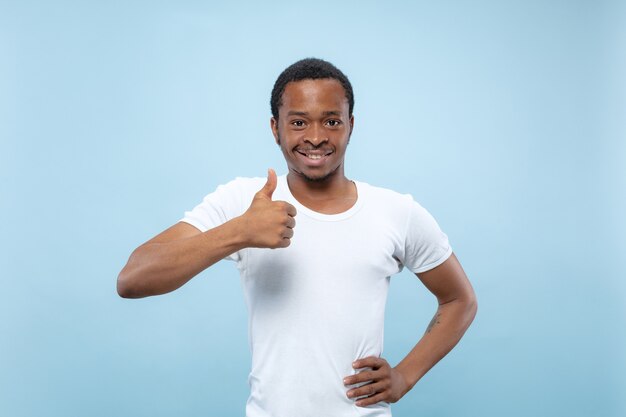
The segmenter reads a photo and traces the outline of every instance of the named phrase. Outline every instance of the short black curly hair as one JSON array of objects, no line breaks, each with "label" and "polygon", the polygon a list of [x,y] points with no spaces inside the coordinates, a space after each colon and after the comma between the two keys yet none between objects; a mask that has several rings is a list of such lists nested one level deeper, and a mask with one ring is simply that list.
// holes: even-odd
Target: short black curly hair
[{"label": "short black curly hair", "polygon": [[279,108],[282,104],[282,98],[286,85],[290,82],[299,81],[309,79],[326,79],[328,78],[337,80],[343,87],[349,104],[349,115],[352,116],[354,105],[354,96],[352,86],[346,75],[332,64],[324,60],[316,58],[305,58],[287,67],[278,77],[272,90],[270,102],[272,115],[278,121]]}]

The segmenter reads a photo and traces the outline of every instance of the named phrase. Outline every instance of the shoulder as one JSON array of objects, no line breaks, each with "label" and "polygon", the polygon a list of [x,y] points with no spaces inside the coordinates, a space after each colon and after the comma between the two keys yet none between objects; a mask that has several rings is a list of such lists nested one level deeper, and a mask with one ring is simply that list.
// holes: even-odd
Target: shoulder
[{"label": "shoulder", "polygon": [[434,221],[431,214],[418,202],[414,198],[412,194],[399,192],[386,188],[372,185],[365,183],[359,183],[360,189],[362,189],[369,206],[374,214],[392,218],[394,222],[396,222],[402,227],[408,227],[409,223],[416,225],[424,223],[430,223]]},{"label": "shoulder", "polygon": [[380,227],[389,230],[398,235],[399,239],[404,234],[413,212],[415,203],[410,194],[404,194],[388,188],[373,185],[361,182],[356,182],[364,202],[361,210],[367,221]]},{"label": "shoulder", "polygon": [[224,204],[236,207],[238,208],[249,203],[259,189],[260,190],[265,182],[265,179],[261,177],[237,177],[229,181],[218,186],[211,192],[204,197],[203,202],[206,204]]},{"label": "shoulder", "polygon": [[262,177],[235,177],[235,178],[219,186],[220,187],[231,189],[238,189],[242,190],[253,189],[258,186],[262,187],[267,179]]},{"label": "shoulder", "polygon": [[211,193],[207,197],[215,195],[226,197],[237,197],[246,198],[249,194],[254,195],[265,183],[266,179],[259,177],[237,177],[229,181],[220,185]]},{"label": "shoulder", "polygon": [[415,203],[416,203],[411,194],[402,193],[383,187],[372,185],[364,182],[356,181],[359,189],[363,191],[365,197],[369,203],[381,208],[385,208],[395,210],[410,210]]}]

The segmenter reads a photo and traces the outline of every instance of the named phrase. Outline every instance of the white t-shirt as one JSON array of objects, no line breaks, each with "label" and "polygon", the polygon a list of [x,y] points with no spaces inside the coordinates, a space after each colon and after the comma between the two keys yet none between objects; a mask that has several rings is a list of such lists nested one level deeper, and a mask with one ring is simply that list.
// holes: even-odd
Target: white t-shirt
[{"label": "white t-shirt", "polygon": [[[277,249],[246,248],[227,257],[237,263],[249,315],[249,340],[253,363],[248,379],[251,391],[246,408],[246,417],[320,417],[391,416],[390,403],[383,402],[367,407],[355,406],[355,399],[347,399],[346,392],[352,388],[343,386],[343,378],[356,373],[351,364],[355,359],[382,355],[384,314],[390,276],[402,270],[403,266],[416,273],[427,271],[444,262],[452,253],[447,237],[440,229],[433,217],[409,196],[356,181],[358,197],[354,206],[342,213],[329,215],[316,212],[300,204],[292,195],[284,175],[280,176],[272,199],[286,201],[297,207],[296,224],[290,247]],[[203,232],[244,213],[250,205],[254,195],[266,183],[266,178],[239,178],[220,186],[182,219]]]}]

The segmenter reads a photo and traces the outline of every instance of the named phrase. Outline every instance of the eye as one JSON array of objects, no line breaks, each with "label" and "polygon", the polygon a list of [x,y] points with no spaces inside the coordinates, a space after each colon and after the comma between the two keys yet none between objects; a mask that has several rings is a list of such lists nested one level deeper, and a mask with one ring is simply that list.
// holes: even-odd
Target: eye
[{"label": "eye", "polygon": [[338,120],[332,119],[330,120],[328,120],[327,123],[330,127],[337,127],[342,123]]},{"label": "eye", "polygon": [[305,123],[303,120],[295,120],[291,122],[291,124],[292,126],[297,127],[299,128],[304,127]]}]

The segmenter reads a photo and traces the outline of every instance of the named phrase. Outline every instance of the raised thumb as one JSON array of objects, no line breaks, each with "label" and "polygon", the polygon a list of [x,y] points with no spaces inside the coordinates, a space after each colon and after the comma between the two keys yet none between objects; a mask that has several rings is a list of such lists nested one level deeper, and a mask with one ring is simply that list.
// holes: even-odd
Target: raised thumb
[{"label": "raised thumb", "polygon": [[259,192],[261,194],[269,199],[271,199],[274,192],[277,186],[277,178],[276,173],[272,168],[268,169],[268,174],[267,181],[263,187]]}]

